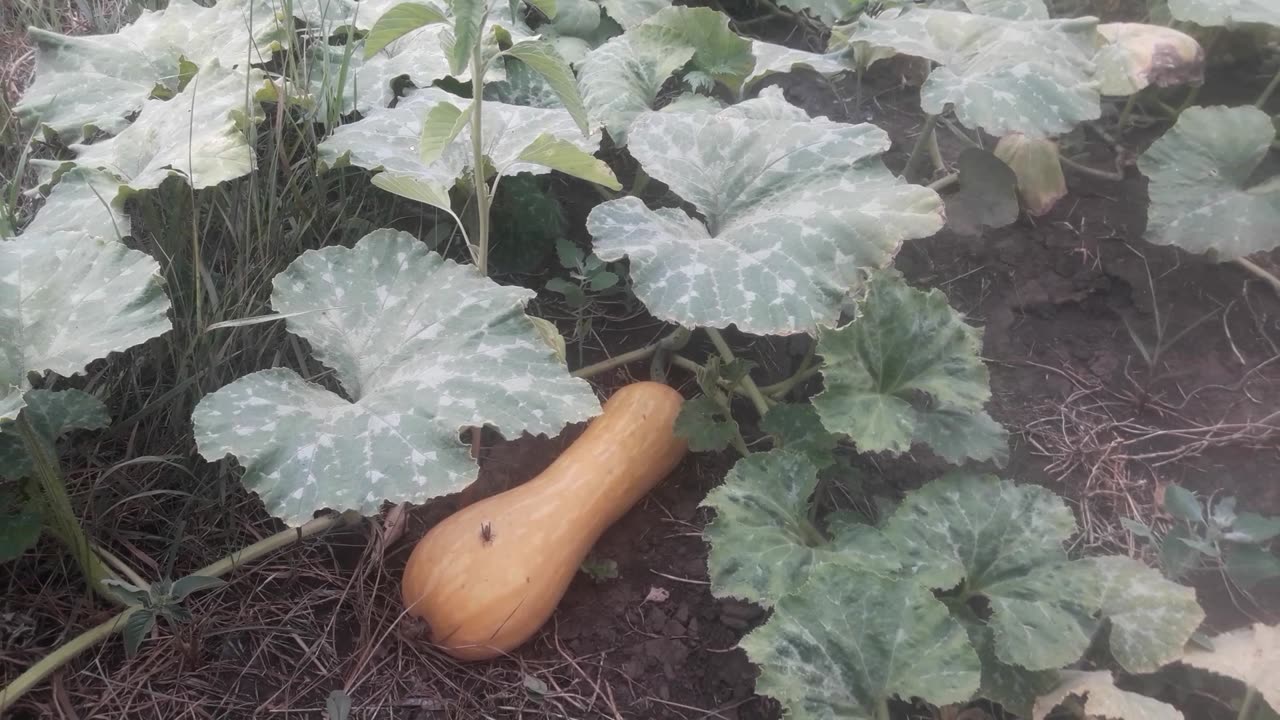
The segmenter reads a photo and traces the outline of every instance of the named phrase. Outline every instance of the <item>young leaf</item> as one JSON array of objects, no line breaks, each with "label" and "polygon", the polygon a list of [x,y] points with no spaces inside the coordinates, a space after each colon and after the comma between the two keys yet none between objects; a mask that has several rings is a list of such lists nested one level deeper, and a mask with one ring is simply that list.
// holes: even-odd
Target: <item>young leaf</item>
[{"label": "young leaf", "polygon": [[598,412],[597,400],[586,381],[572,379],[522,311],[532,291],[500,286],[483,277],[471,266],[459,266],[429,250],[407,233],[379,229],[349,249],[336,246],[306,252],[273,281],[272,308],[281,313],[315,310],[288,318],[287,328],[308,341],[317,360],[331,368],[347,397],[339,396],[284,369],[267,370],[244,377],[201,400],[193,415],[198,451],[210,460],[234,454],[246,470],[241,480],[261,497],[269,511],[291,525],[302,525],[320,508],[374,512],[384,500],[417,502],[460,489],[475,479],[476,465],[457,438],[461,428],[490,425],[505,433],[548,433]]},{"label": "young leaf", "polygon": [[106,169],[121,178],[122,183],[135,190],[158,188],[171,175],[183,177],[194,189],[202,189],[249,173],[254,168],[254,156],[241,123],[246,116],[253,123],[262,112],[254,95],[266,80],[262,70],[225,68],[215,61],[209,61],[181,94],[169,101],[152,100],[147,102],[135,122],[113,138],[88,145],[73,145],[76,156],[72,163],[82,167]]},{"label": "young leaf", "polygon": [[671,6],[671,0],[600,0],[608,15],[627,31],[631,30],[647,20],[661,10]]},{"label": "young leaf", "polygon": [[675,208],[650,209],[639,198],[625,198],[598,205],[587,219],[597,255],[610,262],[629,257],[635,293],[654,316],[686,326],[725,327],[734,323],[741,331],[757,334],[792,334],[835,323],[847,293],[860,287],[862,270],[887,264],[905,238],[928,236],[941,227],[941,201],[932,190],[900,181],[889,173],[877,156],[890,146],[886,133],[871,125],[850,125],[824,120],[752,119],[753,108],[781,104],[780,90],[715,114],[649,113],[631,127],[628,147],[647,172],[702,212],[707,224]]},{"label": "young leaf", "polygon": [[819,334],[818,352],[823,358],[824,391],[813,402],[827,430],[848,435],[864,451],[906,452],[915,441],[925,443],[942,457],[956,464],[967,458],[1003,463],[1007,456],[1006,433],[982,408],[990,396],[987,370],[980,357],[980,333],[964,322],[939,290],[919,291],[886,272],[873,275],[858,318],[844,327]]},{"label": "young leaf", "polygon": [[[23,499],[13,486],[0,486],[0,565],[16,559],[36,544],[40,536],[43,525],[38,505],[30,499]],[[10,475],[4,457],[0,456],[0,475]]]},{"label": "young leaf", "polygon": [[596,292],[600,292],[614,287],[621,281],[617,274],[610,271],[599,271],[590,276],[589,284],[592,290]]},{"label": "young leaf", "polygon": [[445,148],[449,146],[467,126],[477,105],[473,102],[467,104],[465,111],[449,102],[440,102],[432,107],[424,118],[419,140],[419,160],[426,165],[432,164],[441,158]]},{"label": "young leaf", "polygon": [[488,10],[487,0],[452,0],[454,43],[449,52],[450,67],[454,74],[458,74],[471,63],[473,51],[477,44],[481,42],[481,34]]},{"label": "young leaf", "polygon": [[[471,150],[470,127],[463,127],[456,138],[445,147],[435,162],[423,163],[416,152],[404,152],[419,143],[423,120],[438,104],[456,101],[457,97],[437,89],[418,90],[393,108],[373,112],[363,120],[340,127],[319,146],[320,158],[325,167],[336,167],[346,164],[410,176],[448,189],[470,172]],[[483,145],[488,162],[509,176],[518,173],[545,174],[550,170],[543,166],[521,161],[518,155],[534,140],[547,133],[586,152],[594,152],[599,147],[599,132],[584,138],[567,111],[514,106],[495,102],[484,102]]]},{"label": "young leaf", "polygon": [[436,182],[409,175],[393,172],[383,172],[373,176],[371,182],[374,186],[396,195],[432,206],[451,214],[453,213],[448,189]]},{"label": "young leaf", "polygon": [[544,133],[531,143],[516,157],[518,161],[540,165],[605,187],[618,192],[623,188],[607,164],[572,143]]},{"label": "young leaf", "polygon": [[[41,389],[28,391],[25,398],[27,404],[23,411],[26,420],[35,432],[51,445],[62,435],[77,429],[101,429],[110,425],[110,416],[104,404],[95,397],[79,390],[71,389],[57,392]],[[11,423],[0,424],[0,476],[15,479],[31,476],[32,469],[23,439]]]},{"label": "young leaf", "polygon": [[561,278],[552,278],[547,281],[545,286],[547,290],[563,295],[570,306],[574,308],[583,308],[590,302],[582,288],[578,284],[567,281]]},{"label": "young leaf", "polygon": [[756,692],[777,698],[788,717],[797,720],[828,720],[878,717],[879,708],[890,696],[917,697],[938,705],[968,700],[979,687],[980,665],[963,628],[928,590],[911,580],[891,580],[867,574],[854,573],[839,565],[823,565],[813,571],[805,591],[784,596],[776,605],[769,621],[744,637],[740,644],[760,669]]},{"label": "young leaf", "polygon": [[334,689],[327,698],[325,708],[326,720],[349,720],[352,707],[352,702],[350,697],[341,689]]},{"label": "young leaf", "polygon": [[555,91],[567,111],[577,124],[583,135],[588,135],[590,131],[587,119],[587,111],[583,104],[572,69],[549,42],[540,40],[528,40],[514,44],[502,54],[505,57],[513,58],[527,65],[543,76]]},{"label": "young leaf", "polygon": [[406,2],[397,5],[381,15],[365,38],[364,57],[368,59],[394,41],[412,31],[431,24],[447,22],[447,16],[434,6],[416,2]]},{"label": "young leaf", "polygon": [[724,450],[738,437],[739,430],[736,421],[729,415],[712,399],[704,395],[685,402],[674,424],[673,429],[677,436],[687,439],[690,450],[696,452],[712,452]]},{"label": "young leaf", "polygon": [[736,91],[752,71],[756,62],[752,52],[752,41],[742,38],[730,29],[728,16],[709,8],[671,7],[660,10],[631,32],[640,42],[669,47],[690,47],[695,49],[691,64],[692,69],[702,72]]},{"label": "young leaf", "polygon": [[1044,138],[1037,138],[1015,133],[1002,137],[992,152],[1012,169],[1016,178],[1019,196],[1025,209],[1030,215],[1039,216],[1048,212],[1068,192],[1056,141]]},{"label": "young leaf", "polygon": [[1171,514],[1187,522],[1200,525],[1205,523],[1201,503],[1192,492],[1176,484],[1170,484],[1165,486],[1162,506]]},{"label": "young leaf", "polygon": [[173,600],[182,601],[192,593],[204,590],[215,589],[225,586],[227,582],[219,578],[196,575],[189,575],[174,581],[170,589],[169,593]]},{"label": "young leaf", "polygon": [[1140,694],[1120,689],[1115,684],[1110,671],[1087,671],[1063,670],[1058,673],[1059,683],[1053,690],[1038,698],[1031,716],[1032,720],[1044,720],[1054,708],[1063,704],[1070,695],[1082,699],[1081,708],[1085,717],[1114,718],[1125,720],[1184,720],[1183,714],[1170,705]]},{"label": "young leaf", "polygon": [[0,421],[12,420],[23,407],[29,372],[50,371],[68,377],[82,372],[87,364],[111,353],[124,350],[170,330],[171,325],[167,315],[171,303],[164,292],[158,264],[148,256],[113,240],[105,240],[82,233],[60,232],[45,236],[24,236],[0,243]]},{"label": "young leaf", "polygon": [[980,128],[997,137],[1017,132],[1039,138],[1066,133],[1082,122],[1099,118],[1101,110],[1093,60],[1097,21],[1093,18],[1042,20],[1014,20],[952,11],[912,8],[900,13],[885,13],[878,17],[861,16],[848,32],[850,40],[938,62],[921,89],[921,108],[937,116],[953,105],[958,120],[966,127]]},{"label": "young leaf", "polygon": [[1129,532],[1136,536],[1149,540],[1153,540],[1155,536],[1151,528],[1145,524],[1131,518],[1125,517],[1120,517],[1120,524]]},{"label": "young leaf", "polygon": [[1235,519],[1231,525],[1230,530],[1223,536],[1227,540],[1233,542],[1255,544],[1262,543],[1280,536],[1280,517],[1268,517],[1250,512],[1242,512]]},{"label": "young leaf", "polygon": [[135,657],[142,643],[150,633],[155,624],[156,614],[154,610],[144,608],[133,611],[126,620],[122,633],[127,657]]},{"label": "young leaf", "polygon": [[1205,51],[1193,37],[1171,28],[1137,23],[1106,23],[1098,26],[1101,45],[1095,57],[1101,92],[1109,96],[1128,96],[1150,86],[1167,87],[1185,84],[1200,85],[1204,79]]},{"label": "young leaf", "polygon": [[1262,24],[1280,28],[1280,8],[1271,3],[1254,0],[1168,0],[1168,6],[1173,18],[1205,27],[1232,27],[1242,24]]},{"label": "young leaf", "polygon": [[1179,525],[1172,528],[1164,537],[1160,544],[1159,563],[1165,576],[1175,580],[1179,579],[1198,567],[1201,554],[1186,543],[1193,537],[1185,526]]},{"label": "young leaf", "polygon": [[1218,260],[1229,260],[1280,247],[1280,236],[1273,230],[1280,225],[1280,177],[1252,186],[1247,184],[1269,151],[1277,133],[1268,114],[1253,107],[1191,107],[1180,114],[1174,127],[1149,147],[1138,159],[1138,169],[1150,179],[1151,204],[1146,238],[1157,244],[1172,244],[1190,252],[1201,253],[1213,250]]},{"label": "young leaf", "polygon": [[1004,227],[1017,221],[1019,210],[1017,191],[1017,177],[1010,167],[991,152],[975,148],[965,148],[957,161],[960,189],[948,198],[946,203],[948,226],[956,232],[965,235],[980,235],[984,230]]},{"label": "young leaf", "polygon": [[779,450],[742,457],[730,470],[723,484],[711,491],[702,505],[716,510],[716,517],[703,531],[711,547],[708,559],[708,571],[714,596],[739,598],[768,607],[805,586],[812,572],[824,564],[836,564],[856,570],[887,574],[899,568],[892,549],[869,526],[851,526],[834,541],[829,541],[810,521],[810,498],[818,483],[818,467],[801,453]]},{"label": "young leaf", "polygon": [[1257,623],[1212,638],[1213,650],[1190,648],[1178,661],[1183,664],[1218,675],[1235,679],[1256,690],[1273,710],[1280,713],[1280,626],[1270,626]]},{"label": "young leaf", "polygon": [[760,428],[773,436],[780,447],[788,451],[802,454],[820,470],[834,465],[836,461],[834,454],[838,439],[825,429],[814,407],[808,403],[798,404],[777,404],[762,418]]},{"label": "young leaf", "polygon": [[1268,549],[1262,546],[1230,543],[1223,551],[1223,563],[1226,573],[1237,586],[1248,591],[1265,581],[1280,577],[1280,559]]},{"label": "young leaf", "polygon": [[557,256],[562,268],[569,270],[575,270],[579,268],[583,261],[583,251],[576,245],[567,239],[561,238],[556,240],[556,248]]},{"label": "young leaf", "polygon": [[608,580],[615,579],[619,576],[619,572],[617,562],[611,559],[599,559],[589,558],[581,565],[580,570],[586,574],[596,583],[602,583]]},{"label": "young leaf", "polygon": [[653,107],[666,80],[694,56],[694,48],[682,45],[640,41],[629,33],[613,39],[589,53],[579,65],[580,73],[579,82],[584,102],[592,122],[603,125],[617,146],[626,145],[628,130],[634,121]]}]

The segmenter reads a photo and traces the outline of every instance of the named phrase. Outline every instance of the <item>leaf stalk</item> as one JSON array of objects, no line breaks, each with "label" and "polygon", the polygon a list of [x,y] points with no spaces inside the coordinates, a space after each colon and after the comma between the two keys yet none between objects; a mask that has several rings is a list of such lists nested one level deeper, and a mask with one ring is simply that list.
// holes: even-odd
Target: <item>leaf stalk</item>
[{"label": "leaf stalk", "polygon": [[[761,418],[769,412],[769,404],[752,378],[748,374],[744,374],[741,381],[741,385],[757,411]],[[706,328],[706,332],[723,360],[728,364],[736,361],[734,354],[720,331],[714,328]]]}]

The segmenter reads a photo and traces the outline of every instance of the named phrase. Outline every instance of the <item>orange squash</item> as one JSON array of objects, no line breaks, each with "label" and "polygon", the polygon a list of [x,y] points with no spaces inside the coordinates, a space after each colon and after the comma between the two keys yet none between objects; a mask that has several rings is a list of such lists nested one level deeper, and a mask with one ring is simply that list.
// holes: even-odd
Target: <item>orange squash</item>
[{"label": "orange squash", "polygon": [[402,598],[409,613],[427,621],[431,641],[458,659],[479,660],[497,657],[523,644],[548,620],[598,536],[670,473],[686,452],[686,442],[673,434],[673,423],[684,401],[678,392],[661,383],[638,382],[618,390],[584,432],[553,464],[530,482],[470,505],[441,522],[423,537],[409,558],[402,584]]}]

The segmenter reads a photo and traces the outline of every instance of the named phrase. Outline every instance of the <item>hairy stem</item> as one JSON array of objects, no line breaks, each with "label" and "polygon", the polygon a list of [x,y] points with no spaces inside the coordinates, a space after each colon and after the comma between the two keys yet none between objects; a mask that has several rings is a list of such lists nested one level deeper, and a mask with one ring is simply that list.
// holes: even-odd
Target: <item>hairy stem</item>
[{"label": "hairy stem", "polygon": [[796,386],[816,374],[815,364],[816,348],[817,344],[815,340],[809,346],[799,366],[791,376],[777,383],[759,388],[761,393],[767,397],[782,398]]},{"label": "hairy stem", "polygon": [[478,216],[476,243],[477,250],[476,259],[477,265],[481,273],[487,276],[487,268],[489,248],[489,207],[490,201],[486,176],[482,129],[482,119],[483,81],[485,72],[482,50],[482,43],[476,42],[472,57],[472,76],[473,108],[471,122],[473,178]]},{"label": "hairy stem", "polygon": [[[744,374],[741,384],[747,396],[751,401],[761,418],[769,411],[769,403],[762,394],[752,378],[748,374]],[[714,328],[707,328],[706,332],[723,360],[727,363],[731,363],[736,360],[735,356],[720,331]]]},{"label": "hairy stem", "polygon": [[1234,262],[1269,284],[1276,293],[1280,295],[1280,278],[1274,274],[1251,261],[1246,258],[1236,258]]},{"label": "hairy stem", "polygon": [[43,500],[43,520],[50,530],[71,552],[92,592],[116,604],[125,604],[101,582],[107,579],[119,580],[118,576],[96,555],[71,506],[57,457],[49,443],[30,424],[24,413],[19,415],[14,424],[22,438],[33,467],[35,480]]},{"label": "hairy stem", "polygon": [[1239,711],[1237,715],[1237,720],[1251,720],[1253,715],[1253,709],[1256,703],[1258,693],[1256,688],[1251,684],[1246,684],[1246,692]]},{"label": "hairy stem", "polygon": [[631,363],[649,358],[661,349],[676,350],[683,348],[692,333],[688,329],[680,327],[665,337],[647,346],[618,355],[607,360],[584,367],[571,373],[572,378],[588,378]]},{"label": "hairy stem", "polygon": [[[123,629],[129,617],[139,608],[130,606],[111,619],[79,635],[38,662],[11,682],[8,686],[0,690],[0,714],[10,708],[26,693],[58,669],[85,651]],[[331,528],[341,520],[342,516],[334,515],[315,519],[297,528],[291,528],[266,538],[192,574],[197,576],[220,577],[245,564],[291,544],[323,532]]]},{"label": "hairy stem", "polygon": [[933,134],[938,120],[938,115],[928,115],[921,132],[917,138],[903,171],[901,177],[909,182],[914,180],[916,167],[924,158],[926,149],[930,143],[930,138]]},{"label": "hairy stem", "polygon": [[1124,180],[1124,174],[1120,171],[1110,172],[1091,167],[1075,161],[1065,156],[1059,158],[1063,166],[1076,172],[1110,182],[1119,182]]}]

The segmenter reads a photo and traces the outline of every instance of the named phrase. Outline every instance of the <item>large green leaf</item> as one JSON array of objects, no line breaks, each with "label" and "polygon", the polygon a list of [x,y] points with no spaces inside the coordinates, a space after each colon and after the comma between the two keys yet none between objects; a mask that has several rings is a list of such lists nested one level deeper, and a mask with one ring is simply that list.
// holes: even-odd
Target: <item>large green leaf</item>
[{"label": "large green leaf", "polygon": [[144,13],[136,22],[111,35],[70,37],[33,28],[30,33],[37,50],[37,76],[17,109],[26,118],[36,118],[71,140],[79,140],[85,127],[95,127],[111,134],[125,128],[127,115],[142,108],[157,86],[170,93],[177,89],[180,57],[202,68],[212,63],[230,66],[266,63],[287,37],[276,15],[278,4],[270,0],[222,0],[208,8],[188,0],[172,0],[164,10]]},{"label": "large green leaf", "polygon": [[963,0],[963,3],[969,11],[975,14],[997,17],[1013,20],[1045,20],[1049,18],[1049,12],[1044,0]]},{"label": "large green leaf", "polygon": [[796,12],[806,12],[829,25],[853,14],[858,0],[779,0],[778,5]]},{"label": "large green leaf", "polygon": [[758,112],[774,117],[777,106],[788,107],[775,87],[759,97],[715,114],[649,113],[632,126],[628,146],[647,172],[700,211],[706,223],[676,208],[651,209],[635,197],[599,204],[587,219],[597,255],[610,262],[629,256],[635,293],[655,316],[686,326],[725,327],[734,323],[741,331],[762,334],[813,332],[817,326],[834,324],[847,294],[861,285],[863,270],[888,264],[904,239],[928,236],[941,227],[941,201],[932,190],[900,181],[885,169],[878,155],[890,146],[886,133],[872,125],[851,125],[819,119],[757,119]]},{"label": "large green leaf", "polygon": [[512,58],[528,66],[544,78],[559,98],[565,111],[572,117],[584,135],[590,133],[587,117],[587,112],[578,90],[574,74],[568,63],[560,56],[552,44],[543,40],[527,40],[516,43],[503,53],[503,57]]},{"label": "large green leaf", "polygon": [[[99,429],[107,427],[110,422],[110,416],[102,402],[95,397],[82,391],[73,389],[64,391],[34,390],[28,391],[25,396],[26,406],[23,410],[23,415],[34,431],[43,437],[51,446],[63,434],[79,429]],[[0,424],[0,477],[16,479],[30,476],[32,469],[29,456],[22,437],[11,423]]]},{"label": "large green leaf", "polygon": [[601,0],[602,5],[610,17],[626,30],[630,30],[636,27],[663,9],[671,6],[671,0]]},{"label": "large green leaf", "polygon": [[158,264],[146,254],[130,249],[115,240],[106,240],[83,233],[62,232],[27,236],[0,243],[0,421],[14,419],[23,406],[28,373],[50,371],[65,376],[77,375],[92,361],[126,349],[166,332],[171,326],[167,315],[170,303],[164,292]]},{"label": "large green leaf", "polygon": [[1036,699],[1054,688],[1058,680],[1056,671],[1033,671],[1001,661],[997,654],[994,634],[990,626],[978,619],[968,608],[958,609],[953,606],[951,611],[964,625],[981,664],[981,683],[976,696],[998,703],[1008,712],[1021,717],[1030,717]]},{"label": "large green leaf", "polygon": [[755,64],[751,41],[739,36],[729,28],[729,17],[708,8],[670,7],[658,11],[630,32],[641,42],[664,47],[690,47],[695,50],[690,67],[732,88],[738,88],[751,72]]},{"label": "large green leaf", "polygon": [[788,595],[778,602],[769,621],[740,641],[749,658],[761,667],[756,690],[780,700],[788,717],[797,720],[839,720],[880,718],[882,704],[895,695],[907,699],[915,696],[938,705],[969,700],[979,685],[979,663],[962,627],[927,589],[909,580],[895,581],[867,574],[853,573],[839,565],[823,565],[812,573],[806,591]]},{"label": "large green leaf", "polygon": [[120,178],[123,184],[135,190],[155,189],[172,174],[183,177],[197,190],[248,174],[254,168],[254,155],[245,133],[245,123],[255,123],[262,113],[256,95],[266,81],[262,71],[227,68],[212,60],[195,75],[181,94],[169,101],[149,100],[134,123],[114,137],[94,144],[71,146],[77,153],[72,165],[103,170]]},{"label": "large green leaf", "polygon": [[1191,107],[1182,112],[1173,128],[1158,140],[1138,159],[1138,169],[1150,178],[1150,205],[1147,238],[1156,244],[1173,244],[1191,252],[1214,251],[1219,260],[1233,259],[1280,247],[1280,178],[1275,177],[1254,186],[1248,183],[1269,151],[1277,133],[1268,114],[1251,107]]},{"label": "large green leaf", "polygon": [[1222,676],[1233,678],[1256,690],[1275,712],[1280,712],[1280,626],[1256,623],[1251,626],[1241,628],[1213,637],[1211,641],[1212,649],[1189,648],[1179,660],[1183,664]]},{"label": "large green leaf", "polygon": [[653,107],[664,84],[671,75],[686,64],[694,55],[693,47],[639,41],[635,35],[629,33],[613,39],[589,53],[579,66],[579,83],[583,99],[593,123],[603,125],[616,145],[626,144],[630,127],[635,120]]},{"label": "large green leaf", "polygon": [[94,234],[112,239],[120,239],[131,234],[131,221],[123,206],[124,202],[120,194],[121,182],[111,174],[85,168],[76,168],[61,175],[40,211],[24,230],[25,236],[48,235],[60,232],[75,232],[88,228]]},{"label": "large green leaf", "polygon": [[798,404],[780,404],[773,406],[761,420],[759,429],[773,436],[781,448],[804,455],[820,469],[836,464],[834,451],[839,439],[827,431],[811,403]]},{"label": "large green leaf", "polygon": [[1149,673],[1178,658],[1186,641],[1199,627],[1206,615],[1197,603],[1195,589],[1166,580],[1159,572],[1127,557],[1100,557],[1089,559],[1100,581],[1097,601],[1101,614],[1110,620],[1111,626],[1109,642],[1112,655],[1124,669],[1132,673]]},{"label": "large green leaf", "polygon": [[1171,705],[1137,693],[1120,689],[1115,685],[1113,675],[1108,671],[1085,671],[1065,670],[1058,673],[1059,682],[1053,689],[1037,699],[1031,718],[1035,720],[1044,720],[1055,707],[1062,704],[1070,695],[1082,699],[1080,709],[1086,718],[1114,718],[1120,720],[1183,720],[1183,714]]},{"label": "large green leaf", "polygon": [[305,253],[274,280],[272,308],[288,316],[288,329],[308,341],[317,359],[332,370],[345,398],[284,369],[267,370],[239,379],[201,401],[192,415],[200,454],[212,460],[233,454],[244,468],[243,483],[259,494],[270,512],[293,526],[303,524],[320,508],[374,512],[384,500],[419,502],[461,489],[475,479],[477,467],[459,438],[461,428],[490,425],[505,433],[554,433],[599,411],[589,384],[571,377],[522,310],[534,292],[495,284],[472,267],[444,259],[407,233],[379,229],[349,249],[335,246]]},{"label": "large green leaf", "polygon": [[365,58],[371,57],[393,42],[414,31],[424,27],[447,21],[447,13],[431,3],[405,2],[390,9],[379,17],[366,37],[363,50]]},{"label": "large green leaf", "polygon": [[1220,26],[1234,26],[1240,24],[1263,24],[1280,28],[1280,6],[1270,0],[1168,0],[1168,7],[1174,19],[1207,27]]},{"label": "large green leaf", "polygon": [[852,41],[929,59],[937,63],[921,89],[921,107],[930,114],[941,114],[950,104],[963,126],[982,129],[997,137],[1016,132],[1039,137],[1068,132],[1081,122],[1098,118],[1102,110],[1093,61],[1097,22],[1094,18],[1059,20],[1015,20],[943,10],[915,9],[873,17],[864,16],[841,32]]},{"label": "large green leaf", "polygon": [[818,352],[823,358],[824,391],[813,400],[826,428],[850,436],[862,451],[906,452],[914,442],[923,442],[944,458],[956,464],[967,458],[1003,463],[1007,455],[1006,432],[982,408],[990,396],[987,369],[980,357],[981,332],[963,322],[962,316],[949,306],[941,290],[918,291],[888,272],[875,274],[870,281],[857,318],[840,329],[824,330],[819,336]]},{"label": "large green leaf", "polygon": [[[393,108],[376,111],[363,120],[341,127],[319,146],[320,160],[331,168],[346,164],[418,179],[447,189],[469,172],[472,154],[470,127],[463,128],[453,140],[441,150],[438,158],[429,163],[422,162],[418,149],[423,121],[440,103],[457,103],[462,99],[438,89],[418,90]],[[484,116],[482,125],[485,154],[492,166],[503,175],[522,173],[545,174],[550,170],[543,165],[521,160],[520,155],[536,140],[545,136],[566,142],[588,154],[599,148],[600,132],[584,137],[570,114],[562,109],[545,109],[486,102],[482,105]]]},{"label": "large green leaf", "polygon": [[749,86],[773,74],[790,72],[799,67],[808,68],[822,75],[832,75],[854,69],[844,63],[837,54],[826,55],[797,50],[786,46],[755,40],[752,44],[752,52],[755,58],[755,65],[747,77],[744,84]]},{"label": "large green leaf", "polygon": [[812,573],[827,563],[852,569],[888,575],[898,568],[893,551],[872,527],[845,523],[834,540],[828,540],[810,520],[810,497],[818,484],[818,467],[800,453],[780,450],[753,454],[740,459],[726,476],[724,484],[710,491],[703,505],[716,510],[716,518],[703,531],[712,546],[707,560],[712,591],[718,597],[733,596],[769,607],[787,595],[803,591]]}]

